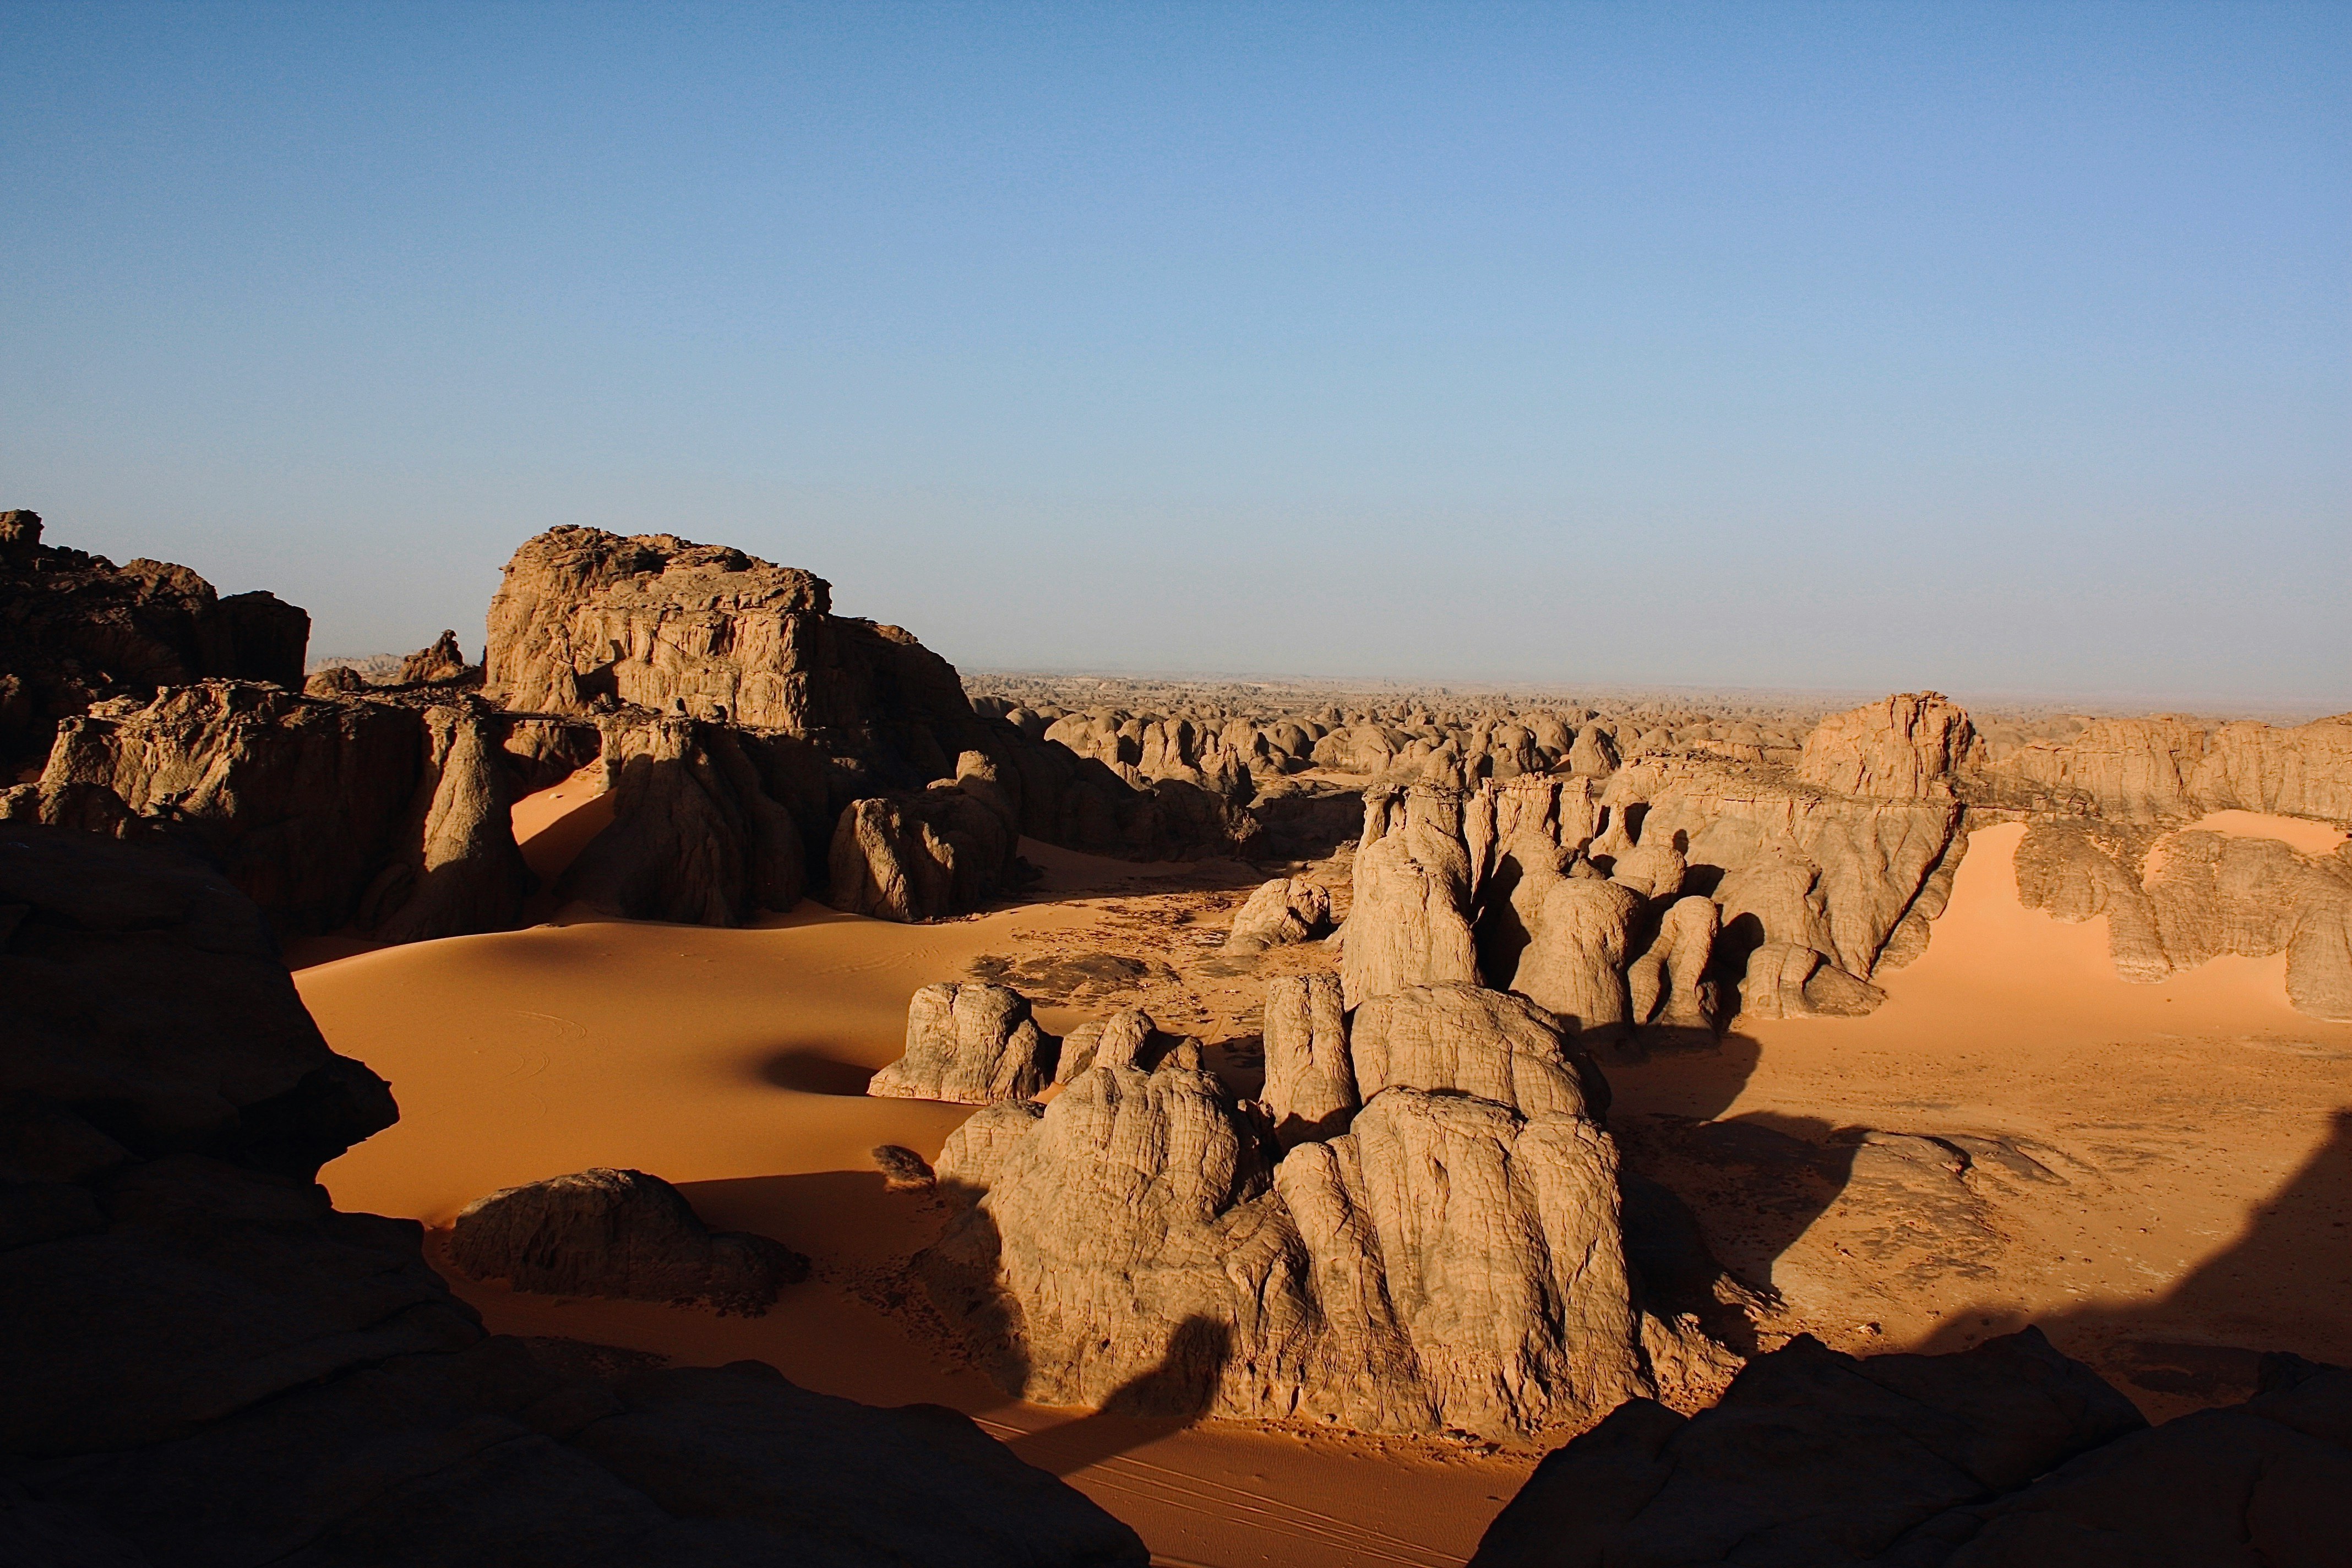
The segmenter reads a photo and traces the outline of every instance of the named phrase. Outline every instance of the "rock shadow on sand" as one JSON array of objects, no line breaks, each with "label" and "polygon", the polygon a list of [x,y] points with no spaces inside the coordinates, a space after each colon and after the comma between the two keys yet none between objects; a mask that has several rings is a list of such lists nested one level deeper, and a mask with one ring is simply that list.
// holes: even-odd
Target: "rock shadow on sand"
[{"label": "rock shadow on sand", "polygon": [[1159,1366],[1115,1388],[1100,1408],[1077,1419],[1011,1439],[1007,1446],[1025,1462],[1061,1478],[1193,1426],[1210,1407],[1232,1352],[1232,1330],[1228,1324],[1202,1316],[1192,1316],[1178,1324]]},{"label": "rock shadow on sand", "polygon": [[868,1083],[877,1069],[835,1058],[816,1049],[796,1047],[773,1051],[759,1060],[755,1069],[758,1079],[773,1087],[808,1094],[845,1097],[865,1096]]},{"label": "rock shadow on sand", "polygon": [[[2352,1299],[2352,1109],[2335,1111],[2329,1137],[2283,1187],[2252,1209],[2241,1237],[2152,1302],[2085,1306],[2066,1311],[2029,1315],[2062,1348],[2138,1394],[2202,1405],[2230,1404],[2252,1396],[2263,1352],[2290,1351],[2319,1361],[2347,1360],[2342,1327],[2344,1304]],[[1970,1306],[1949,1314],[1918,1348],[1929,1353],[1953,1352],[2023,1325],[2029,1316],[1994,1306]],[[2319,1343],[2280,1329],[2282,1290],[2288,1295],[2290,1314],[2335,1342]]]}]

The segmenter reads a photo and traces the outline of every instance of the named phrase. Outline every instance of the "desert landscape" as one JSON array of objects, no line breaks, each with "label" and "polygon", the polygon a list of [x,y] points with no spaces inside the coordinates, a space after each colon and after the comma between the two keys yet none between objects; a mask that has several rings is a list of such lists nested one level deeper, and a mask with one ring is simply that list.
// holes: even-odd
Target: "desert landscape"
[{"label": "desert landscape", "polygon": [[267,5],[0,0],[11,109],[0,157],[0,1568],[2347,1568],[2352,1559],[2352,8],[2339,4],[1252,4]]},{"label": "desert landscape", "polygon": [[12,1549],[44,1561],[163,1561],[194,1531],[207,1562],[359,1561],[385,1531],[459,1531],[492,1560],[1298,1563],[2017,1563],[2322,1561],[2348,1492],[2352,1270],[2352,722],[1970,711],[1931,691],[1834,708],[1766,697],[1484,692],[960,675],[904,629],[835,615],[824,580],[725,546],[567,527],[520,544],[475,662],[454,632],[397,664],[304,666],[305,615],[264,594],[225,600],[186,569],[78,552],[23,510],[4,517],[9,787],[0,797],[10,970],[10,1335]]}]

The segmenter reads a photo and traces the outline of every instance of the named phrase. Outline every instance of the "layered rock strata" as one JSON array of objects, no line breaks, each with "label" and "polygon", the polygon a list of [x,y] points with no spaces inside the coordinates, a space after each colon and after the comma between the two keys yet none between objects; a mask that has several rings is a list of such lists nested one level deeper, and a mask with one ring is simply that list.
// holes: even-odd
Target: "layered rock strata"
[{"label": "layered rock strata", "polygon": [[327,1048],[300,1005],[259,912],[217,873],[173,854],[51,829],[0,827],[0,1298],[10,1304],[0,1372],[0,1550],[28,1563],[350,1565],[425,1561],[460,1565],[810,1562],[930,1564],[1143,1564],[1133,1532],[950,1411],[881,1410],[805,1392],[759,1363],[583,1377],[510,1339],[493,1339],[425,1265],[415,1223],[336,1212],[311,1173],[396,1114],[380,1079]]},{"label": "layered rock strata", "polygon": [[1161,1037],[1140,1015],[1114,1020],[1050,1104],[992,1106],[949,1138],[938,1176],[962,1202],[941,1240],[916,1261],[933,1302],[1010,1391],[1034,1399],[1155,1414],[1318,1418],[1368,1430],[1522,1434],[1591,1418],[1632,1394],[1715,1373],[1730,1359],[1684,1321],[1643,1313],[1622,1252],[1616,1148],[1603,1126],[1605,1090],[1556,1018],[1521,999],[1464,985],[1404,990],[1367,1004],[1348,1030],[1328,978],[1276,981],[1267,995],[1267,1105],[1239,1103],[1203,1066],[1197,1043]]}]

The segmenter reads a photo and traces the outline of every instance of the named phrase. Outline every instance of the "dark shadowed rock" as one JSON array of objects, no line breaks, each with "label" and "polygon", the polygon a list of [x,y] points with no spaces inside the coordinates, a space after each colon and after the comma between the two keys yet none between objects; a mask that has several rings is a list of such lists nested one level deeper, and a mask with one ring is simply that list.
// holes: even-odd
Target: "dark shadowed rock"
[{"label": "dark shadowed rock", "polygon": [[727,1310],[758,1312],[772,1305],[782,1286],[807,1278],[809,1259],[764,1237],[708,1230],[675,1186],[642,1172],[599,1168],[501,1191],[468,1204],[456,1220],[450,1252],[458,1266],[476,1278],[509,1280],[518,1289],[541,1293],[669,1301],[707,1300]]},{"label": "dark shadowed rock", "polygon": [[1893,1355],[1856,1361],[1803,1337],[1748,1364],[1715,1407],[1687,1419],[1647,1400],[1632,1400],[1547,1458],[1490,1527],[1473,1563],[1486,1568],[1602,1568],[1603,1563],[1852,1565],[1877,1562],[1911,1530],[1948,1510],[2023,1486],[2067,1459],[2146,1426],[2131,1404],[2088,1370],[2054,1352],[2037,1331],[2028,1330],[1951,1356]]},{"label": "dark shadowed rock", "polygon": [[142,559],[118,566],[105,557],[41,543],[42,519],[28,510],[0,512],[0,766],[10,772],[46,754],[58,722],[106,698],[149,698],[160,688],[217,676],[300,688],[309,626],[308,614],[263,592],[220,597],[205,579],[184,567]]},{"label": "dark shadowed rock", "polygon": [[829,902],[844,911],[904,921],[929,921],[979,909],[1001,893],[1012,877],[1018,842],[1018,816],[1005,798],[993,765],[980,752],[969,752],[960,759],[957,776],[920,791],[898,792],[854,802],[836,823],[829,856]]}]

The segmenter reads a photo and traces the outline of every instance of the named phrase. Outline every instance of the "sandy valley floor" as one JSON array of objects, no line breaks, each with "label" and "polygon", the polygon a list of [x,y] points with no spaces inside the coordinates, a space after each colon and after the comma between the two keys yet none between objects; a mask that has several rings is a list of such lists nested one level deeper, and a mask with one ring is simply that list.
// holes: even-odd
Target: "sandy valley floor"
[{"label": "sandy valley floor", "polygon": [[[1165,1026],[1234,1045],[1221,1061],[1246,1074],[1265,976],[1328,962],[1319,948],[1241,962],[1218,953],[1223,924],[1257,874],[1242,866],[1136,868],[1027,847],[1049,876],[1026,906],[927,927],[860,921],[811,906],[764,928],[731,931],[577,921],[345,956],[320,945],[297,981],[331,1043],[392,1080],[404,1118],[325,1170],[338,1205],[446,1223],[464,1203],[496,1188],[593,1165],[636,1166],[679,1183],[711,1224],[772,1234],[815,1258],[818,1276],[760,1319],[655,1305],[534,1298],[457,1280],[498,1331],[567,1336],[706,1363],[757,1356],[809,1386],[884,1404],[929,1400],[959,1406],[1128,1520],[1169,1563],[1435,1564],[1460,1562],[1535,1456],[1213,1424],[1183,1428],[1011,1403],[886,1309],[894,1264],[927,1241],[938,1213],[926,1196],[886,1194],[866,1151],[894,1142],[932,1156],[964,1109],[863,1097],[865,1075],[898,1055],[908,994],[920,984],[988,974],[1037,997],[1049,1029],[1140,999]],[[1979,829],[1926,957],[1885,980],[1891,1000],[1870,1018],[1742,1025],[1717,1048],[1665,1050],[1608,1067],[1631,1159],[1688,1203],[1725,1261],[1780,1297],[1788,1321],[1847,1349],[1953,1348],[2032,1320],[2157,1414],[2243,1397],[2259,1346],[2352,1361],[2352,1026],[2315,1024],[2285,1005],[2283,959],[2224,959],[2158,985],[2124,984],[2106,963],[2104,923],[2066,926],[2019,906],[2009,862],[2021,827]],[[553,863],[593,832],[598,804],[578,779],[517,808],[533,863]],[[2230,813],[2221,830],[2313,836],[2324,830]]]}]

